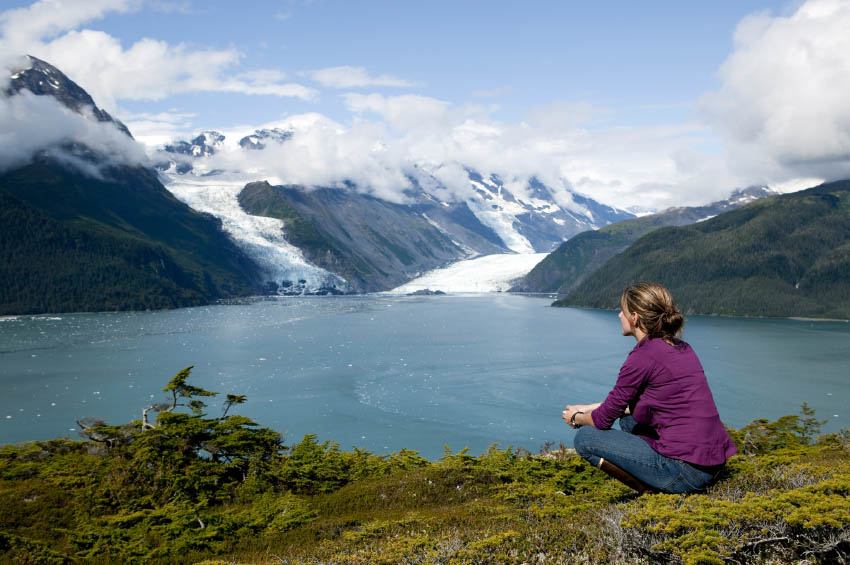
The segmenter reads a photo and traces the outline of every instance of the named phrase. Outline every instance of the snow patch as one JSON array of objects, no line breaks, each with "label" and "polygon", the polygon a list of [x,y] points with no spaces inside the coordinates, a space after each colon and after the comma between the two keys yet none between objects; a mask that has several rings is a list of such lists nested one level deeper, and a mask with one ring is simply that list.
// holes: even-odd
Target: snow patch
[{"label": "snow patch", "polygon": [[[534,253],[534,249],[530,242],[515,229],[516,215],[529,212],[526,208],[516,202],[507,200],[502,197],[500,186],[492,187],[471,179],[471,184],[483,197],[479,199],[469,198],[466,203],[481,223],[492,229],[502,240],[505,245],[514,252],[525,255]],[[491,189],[496,188],[495,195]],[[483,195],[490,195],[490,199]]]},{"label": "snow patch", "polygon": [[477,256],[478,252],[471,248],[453,239],[450,233],[439,224],[430,218],[426,213],[422,213],[421,215],[427,222],[444,235],[456,246],[464,251],[464,254],[468,257]]}]

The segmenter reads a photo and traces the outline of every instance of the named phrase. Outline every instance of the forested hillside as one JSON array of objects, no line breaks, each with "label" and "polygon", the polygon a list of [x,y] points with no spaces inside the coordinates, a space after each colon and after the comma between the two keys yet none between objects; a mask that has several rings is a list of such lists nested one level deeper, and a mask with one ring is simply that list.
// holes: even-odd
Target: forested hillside
[{"label": "forested hillside", "polygon": [[582,232],[562,244],[529,272],[511,291],[517,292],[568,293],[611,258],[624,250],[642,236],[656,229],[667,226],[681,226],[696,223],[734,209],[752,200],[778,194],[765,187],[753,186],[732,193],[728,199],[701,206],[671,208],[657,213],[617,222],[595,230]]},{"label": "forested hillside", "polygon": [[207,303],[220,297],[251,294],[258,267],[230,242],[215,219],[195,212],[172,196],[157,179],[154,173],[139,167],[118,167],[104,170],[101,178],[87,175],[47,158],[39,158],[32,164],[0,174],[0,314],[173,308]]},{"label": "forested hillside", "polygon": [[755,316],[802,316],[850,319],[850,181],[839,181],[799,192],[756,201],[746,206],[697,224],[659,229],[645,235],[590,276],[555,305],[616,308],[621,290],[631,283],[640,280],[657,281],[667,286],[686,313]]}]

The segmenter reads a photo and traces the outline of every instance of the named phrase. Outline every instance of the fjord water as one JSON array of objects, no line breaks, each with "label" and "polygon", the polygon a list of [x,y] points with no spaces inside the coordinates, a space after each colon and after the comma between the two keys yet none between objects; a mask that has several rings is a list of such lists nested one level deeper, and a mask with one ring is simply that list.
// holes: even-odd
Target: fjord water
[{"label": "fjord water", "polygon": [[[537,451],[546,440],[571,445],[573,432],[559,417],[565,403],[603,400],[635,340],[622,337],[615,312],[549,307],[549,299],[501,294],[429,297],[365,296],[285,298],[158,312],[70,314],[16,318],[0,322],[0,444],[77,435],[75,419],[98,416],[115,425],[140,418],[143,406],[167,399],[161,388],[183,367],[195,365],[190,383],[218,392],[248,395],[237,412],[284,433],[288,445],[311,433],[339,443],[344,450],[356,445],[381,454],[408,447],[434,460],[447,444],[455,451],[468,446],[475,455],[494,443]],[[799,411],[801,402],[807,402],[831,431],[850,427],[850,379],[850,323],[689,316],[684,336],[701,358],[722,417],[726,424],[737,428],[758,417],[772,418]],[[209,415],[222,411],[218,397],[209,399]]]}]

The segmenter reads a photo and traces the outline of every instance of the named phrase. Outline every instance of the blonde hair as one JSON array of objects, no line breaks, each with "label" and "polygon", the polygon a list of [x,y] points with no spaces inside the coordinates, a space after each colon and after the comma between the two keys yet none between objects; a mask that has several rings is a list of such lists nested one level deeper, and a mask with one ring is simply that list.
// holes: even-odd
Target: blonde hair
[{"label": "blonde hair", "polygon": [[637,325],[646,332],[648,338],[661,338],[670,343],[681,334],[685,320],[681,312],[675,304],[669,291],[660,284],[645,282],[639,282],[630,286],[623,291],[620,302],[623,309],[629,313],[637,313]]}]

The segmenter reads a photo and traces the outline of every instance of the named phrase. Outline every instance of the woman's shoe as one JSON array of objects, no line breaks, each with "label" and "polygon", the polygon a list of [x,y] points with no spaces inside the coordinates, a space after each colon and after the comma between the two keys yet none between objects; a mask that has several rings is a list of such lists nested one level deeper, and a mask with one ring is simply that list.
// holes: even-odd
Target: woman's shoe
[{"label": "woman's shoe", "polygon": [[654,494],[660,491],[644,483],[624,470],[604,459],[601,458],[599,468],[610,476],[636,491],[641,495],[646,494]]}]

